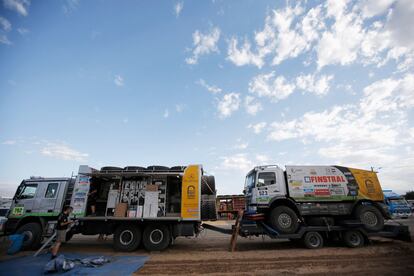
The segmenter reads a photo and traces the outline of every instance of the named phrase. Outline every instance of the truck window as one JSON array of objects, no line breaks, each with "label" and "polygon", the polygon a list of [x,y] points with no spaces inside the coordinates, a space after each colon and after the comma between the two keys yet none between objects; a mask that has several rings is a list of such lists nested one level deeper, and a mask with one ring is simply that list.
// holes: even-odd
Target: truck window
[{"label": "truck window", "polygon": [[246,186],[246,191],[250,191],[253,187],[254,189],[255,183],[255,181],[256,173],[254,172],[252,173],[248,175],[247,174],[245,186]]},{"label": "truck window", "polygon": [[55,198],[55,197],[57,193],[58,187],[58,183],[49,183],[45,194],[45,198]]},{"label": "truck window", "polygon": [[257,188],[258,187],[272,185],[276,183],[276,176],[274,172],[262,172],[264,173],[259,173],[258,178]]},{"label": "truck window", "polygon": [[37,188],[37,184],[26,184],[23,189],[19,197],[21,199],[29,199],[34,197],[36,193]]}]

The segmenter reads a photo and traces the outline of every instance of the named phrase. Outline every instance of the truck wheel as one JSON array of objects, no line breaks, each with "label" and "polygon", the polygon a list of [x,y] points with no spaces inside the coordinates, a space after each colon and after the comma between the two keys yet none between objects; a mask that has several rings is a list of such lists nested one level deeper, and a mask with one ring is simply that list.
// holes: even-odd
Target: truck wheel
[{"label": "truck wheel", "polygon": [[215,220],[217,219],[216,204],[215,198],[211,199],[210,196],[203,195],[202,197],[201,204],[201,219],[204,220]]},{"label": "truck wheel", "polygon": [[123,251],[130,252],[137,249],[141,241],[141,231],[139,227],[135,225],[129,225],[125,224],[127,225],[121,225],[117,227],[114,233],[113,244],[115,249],[119,251]]},{"label": "truck wheel", "polygon": [[148,165],[147,170],[152,171],[169,171],[169,167],[164,166],[152,165],[154,166],[149,166]]},{"label": "truck wheel", "polygon": [[359,219],[367,230],[372,231],[379,231],[383,229],[384,225],[384,218],[379,210],[375,207],[371,205],[359,205],[356,209],[356,215],[357,219]]},{"label": "truck wheel", "polygon": [[202,176],[201,181],[201,194],[204,195],[211,195],[215,194],[215,180],[214,176]]},{"label": "truck wheel", "polygon": [[149,251],[161,251],[168,247],[169,244],[171,239],[171,235],[169,230],[167,226],[160,224],[150,224],[144,229],[143,236],[143,244],[145,248]]},{"label": "truck wheel", "polygon": [[304,243],[307,248],[311,249],[315,249],[323,247],[323,237],[317,232],[307,232],[304,237],[303,240]]},{"label": "truck wheel", "polygon": [[39,223],[31,222],[33,223],[28,223],[23,225],[19,227],[16,233],[25,235],[24,236],[23,244],[22,248],[26,250],[29,249],[36,249],[40,246],[42,238],[42,228],[40,224]]},{"label": "truck wheel", "polygon": [[353,248],[360,247],[364,245],[364,238],[360,231],[352,230],[348,231],[346,231],[343,235],[343,240],[347,247]]},{"label": "truck wheel", "polygon": [[298,218],[296,214],[291,208],[284,206],[279,206],[277,207],[272,209],[270,213],[269,220],[270,225],[276,229],[279,233],[284,234],[290,234],[295,233],[299,225],[298,222]]}]

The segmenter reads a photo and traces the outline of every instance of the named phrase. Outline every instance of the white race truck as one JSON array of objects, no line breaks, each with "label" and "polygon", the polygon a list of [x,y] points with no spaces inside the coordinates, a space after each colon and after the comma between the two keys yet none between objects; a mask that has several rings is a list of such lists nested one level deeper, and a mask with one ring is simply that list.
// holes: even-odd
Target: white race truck
[{"label": "white race truck", "polygon": [[286,171],[277,166],[257,166],[247,174],[244,191],[246,196],[247,213],[264,215],[269,225],[273,227],[280,234],[291,234],[296,232],[301,224],[318,226],[319,225],[336,225],[339,220],[353,219],[361,222],[368,231],[380,231],[384,226],[384,218],[390,218],[387,206],[384,203],[384,196],[375,172],[338,166],[286,166]]},{"label": "white race truck", "polygon": [[[161,166],[119,168],[115,167],[104,167],[100,170],[96,170],[87,166],[80,166],[77,178],[48,178],[34,177],[22,181],[17,190],[11,206],[6,225],[6,234],[21,233],[25,235],[24,248],[37,248],[45,237],[49,237],[54,233],[57,217],[64,206],[69,205],[74,208],[73,216],[77,221],[76,226],[71,228],[66,237],[67,241],[75,234],[94,235],[99,234],[114,235],[113,241],[115,249],[122,251],[133,251],[142,243],[147,250],[164,250],[177,236],[192,236],[198,233],[201,220],[216,219],[215,204],[215,188],[214,177],[205,175],[201,165],[190,165],[186,167],[178,166],[170,168]],[[96,206],[96,214],[91,215],[88,197],[91,183],[96,188],[97,194],[94,205]]]}]

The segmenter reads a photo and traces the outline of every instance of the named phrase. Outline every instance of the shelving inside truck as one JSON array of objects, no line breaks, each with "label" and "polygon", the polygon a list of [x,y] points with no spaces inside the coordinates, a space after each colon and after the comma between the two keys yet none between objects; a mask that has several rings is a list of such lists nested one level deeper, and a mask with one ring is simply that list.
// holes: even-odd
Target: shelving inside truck
[{"label": "shelving inside truck", "polygon": [[[137,172],[115,171],[111,172],[101,171],[95,171],[89,174],[90,178],[90,183],[97,189],[96,212],[96,216],[140,218],[180,217],[181,211],[181,203],[182,171],[174,172],[164,171],[166,172],[142,171]],[[121,215],[116,211],[120,204],[127,210]],[[86,215],[90,216],[92,211],[88,203]]]}]

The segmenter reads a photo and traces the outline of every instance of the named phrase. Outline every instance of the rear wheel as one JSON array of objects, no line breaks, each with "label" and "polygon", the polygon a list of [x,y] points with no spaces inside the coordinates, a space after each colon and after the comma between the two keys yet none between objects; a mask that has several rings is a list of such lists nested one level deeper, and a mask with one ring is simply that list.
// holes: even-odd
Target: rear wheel
[{"label": "rear wheel", "polygon": [[356,209],[356,218],[359,219],[366,229],[372,231],[379,231],[383,229],[384,225],[384,218],[381,213],[375,206],[369,205],[359,205]]},{"label": "rear wheel", "polygon": [[28,223],[23,225],[19,227],[16,233],[25,235],[24,236],[22,248],[23,246],[23,249],[36,249],[40,246],[42,238],[42,228],[40,224],[39,223],[31,222],[33,223]]},{"label": "rear wheel", "polygon": [[303,239],[303,241],[306,247],[310,249],[315,249],[323,247],[323,242],[324,244],[323,238],[321,234],[317,232],[309,232],[307,233],[306,233]]},{"label": "rear wheel", "polygon": [[364,238],[360,231],[352,230],[348,231],[346,231],[343,235],[343,240],[347,247],[353,248],[360,247],[364,245]]},{"label": "rear wheel", "polygon": [[115,249],[119,251],[124,251],[129,252],[137,249],[141,241],[141,231],[139,227],[135,225],[121,225],[116,228],[116,229],[114,233],[113,244]]},{"label": "rear wheel", "polygon": [[270,225],[276,229],[279,233],[284,234],[290,234],[295,233],[299,225],[298,222],[298,218],[295,212],[290,208],[286,206],[278,206],[273,209],[270,213],[269,220]]},{"label": "rear wheel", "polygon": [[171,236],[170,232],[167,226],[160,224],[151,224],[145,227],[143,234],[143,244],[145,248],[149,251],[159,251],[163,250],[168,247],[169,243],[170,245]]}]

